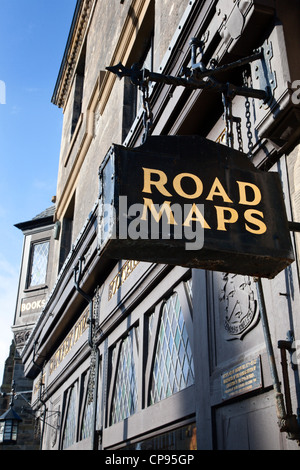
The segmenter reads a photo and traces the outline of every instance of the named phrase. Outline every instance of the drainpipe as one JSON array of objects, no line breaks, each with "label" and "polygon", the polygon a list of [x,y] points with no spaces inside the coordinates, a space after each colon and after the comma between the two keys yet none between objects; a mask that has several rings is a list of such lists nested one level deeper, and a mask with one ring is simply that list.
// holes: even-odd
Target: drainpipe
[{"label": "drainpipe", "polygon": [[[89,304],[89,319],[88,321],[89,325],[88,344],[93,351],[95,346],[93,339],[93,327],[95,323],[93,316],[93,298],[85,292],[79,287],[79,283],[81,278],[82,270],[82,258],[79,258],[78,265],[74,267],[74,284],[77,291]],[[96,355],[95,362],[95,378],[93,394],[93,401],[94,405],[93,414],[93,421],[91,443],[92,441],[92,450],[96,450],[97,448],[96,421],[97,417],[97,389],[98,385],[99,363],[100,360],[99,355],[99,351],[97,347],[95,350]]]},{"label": "drainpipe", "polygon": [[[271,337],[267,315],[263,291],[261,279],[255,278],[260,313],[267,351],[270,369],[273,382],[273,387],[275,392],[276,408],[280,432],[287,432],[287,438],[299,441],[299,429],[296,416],[292,414],[290,401],[288,400],[289,396],[289,387],[287,387],[286,374],[284,374],[284,378],[286,387],[286,394],[288,413],[286,410],[283,393],[282,393],[276,365],[274,352],[272,344]],[[284,353],[283,351],[286,346],[280,344],[282,358],[285,359]],[[283,360],[283,364],[287,361]]]}]

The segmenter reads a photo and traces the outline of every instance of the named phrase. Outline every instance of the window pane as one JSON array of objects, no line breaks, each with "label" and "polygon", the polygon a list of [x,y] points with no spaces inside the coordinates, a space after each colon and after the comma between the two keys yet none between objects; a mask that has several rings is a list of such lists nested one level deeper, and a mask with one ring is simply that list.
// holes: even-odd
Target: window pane
[{"label": "window pane", "polygon": [[31,266],[29,282],[29,286],[35,286],[45,284],[46,280],[47,266],[48,261],[49,245],[48,240],[47,242],[35,244],[33,245],[32,250]]},{"label": "window pane", "polygon": [[12,430],[11,439],[15,441],[17,440],[18,424],[16,423],[14,423]]},{"label": "window pane", "polygon": [[93,416],[94,406],[93,402],[88,402],[90,401],[86,400],[84,415],[82,424],[81,439],[84,439],[90,436],[91,436],[92,432],[93,424]]},{"label": "window pane", "polygon": [[[81,428],[81,434],[80,439],[86,439],[92,435],[93,428],[94,408],[94,404],[93,397],[90,396],[90,388],[95,386],[91,377],[92,372],[91,371],[85,375],[84,380],[84,389],[86,396],[84,406],[84,411]],[[99,400],[97,400],[97,414],[99,411]]]},{"label": "window pane", "polygon": [[7,439],[7,441],[11,440],[12,430],[12,421],[6,421],[5,426],[4,434],[4,438],[5,442]]},{"label": "window pane", "polygon": [[175,294],[169,298],[164,307],[162,313],[160,326],[152,374],[152,381],[150,393],[150,404],[155,403],[193,384],[194,382],[194,368],[191,348],[178,295],[179,294]]},{"label": "window pane", "polygon": [[125,450],[197,450],[196,433],[196,426],[194,423],[175,430],[144,440],[134,444],[130,444],[123,448]]},{"label": "window pane", "polygon": [[122,420],[135,413],[137,404],[136,370],[133,355],[133,337],[132,339],[133,329],[130,334],[123,341],[121,346],[118,367],[115,390],[114,395],[112,408],[111,425]]},{"label": "window pane", "polygon": [[76,396],[75,387],[73,387],[70,393],[68,409],[67,410],[67,415],[64,433],[63,444],[63,449],[65,449],[71,446],[75,442],[76,434],[75,436],[76,428]]},{"label": "window pane", "polygon": [[4,435],[3,437],[4,431],[4,422],[0,422],[0,442],[3,442]]}]

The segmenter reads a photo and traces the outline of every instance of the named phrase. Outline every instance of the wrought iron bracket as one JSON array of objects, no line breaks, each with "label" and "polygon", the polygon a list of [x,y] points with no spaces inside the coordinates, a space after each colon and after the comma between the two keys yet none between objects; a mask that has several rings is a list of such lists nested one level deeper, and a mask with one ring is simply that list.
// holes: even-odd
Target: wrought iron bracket
[{"label": "wrought iron bracket", "polygon": [[[271,64],[271,60],[273,57],[273,49],[271,41],[266,40],[262,46],[259,51],[262,56],[262,60],[257,61],[252,64],[252,68],[255,79],[259,81],[259,86],[261,89],[265,89],[270,99],[272,98],[275,89],[277,85],[276,73],[272,69]],[[269,104],[263,102],[260,104]]]},{"label": "wrought iron bracket", "polygon": [[[212,60],[212,66],[208,70],[202,60],[204,47],[204,42],[193,37],[190,42],[191,54],[191,66],[183,68],[178,76],[167,75],[153,72],[141,67],[139,64],[133,64],[131,68],[125,67],[121,62],[117,65],[106,67],[107,70],[115,74],[121,79],[126,76],[130,78],[132,83],[137,86],[142,86],[147,81],[176,86],[181,86],[191,89],[207,89],[224,94],[232,98],[237,95],[262,100],[263,103],[268,104],[272,97],[272,91],[275,78],[275,74],[271,71],[270,60],[272,56],[272,48],[271,43],[265,44],[258,50],[249,56],[225,65],[217,66]],[[256,71],[261,88],[259,89],[243,86],[238,86],[231,83],[224,83],[220,82],[215,78],[219,74],[257,61]],[[197,57],[200,52],[200,61],[197,63]]]}]

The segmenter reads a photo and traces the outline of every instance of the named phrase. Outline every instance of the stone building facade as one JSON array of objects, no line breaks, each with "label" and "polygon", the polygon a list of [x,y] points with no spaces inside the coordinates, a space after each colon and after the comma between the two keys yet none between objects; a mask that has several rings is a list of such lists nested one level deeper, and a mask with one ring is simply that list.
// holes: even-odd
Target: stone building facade
[{"label": "stone building facade", "polygon": [[14,396],[13,403],[13,408],[22,420],[19,424],[17,442],[0,442],[0,450],[40,450],[40,432],[39,427],[40,423],[36,421],[35,415],[31,407],[31,401],[33,381],[24,375],[24,365],[21,359],[21,353],[45,304],[48,291],[51,281],[52,268],[51,264],[53,237],[53,216],[55,207],[54,205],[28,221],[16,224],[17,228],[22,231],[24,237],[22,258],[14,321],[12,328],[13,338],[8,358],[5,363],[0,399],[0,417],[9,409],[13,392]]},{"label": "stone building facade", "polygon": [[[62,229],[53,241],[50,290],[47,300],[21,353],[25,375],[34,381],[32,405],[37,417],[46,418],[41,435],[41,447],[46,450],[69,449],[154,449],[158,450],[247,449],[298,449],[299,382],[297,356],[297,339],[300,333],[299,316],[299,268],[297,229],[299,206],[298,190],[299,124],[299,2],[260,0],[122,0],[78,0],[62,63],[52,100],[64,113],[54,221]],[[151,124],[149,146],[153,136],[199,136],[225,147],[231,125],[234,148],[245,154],[254,166],[264,172],[276,172],[280,178],[295,256],[295,260],[272,279],[262,279],[262,286],[268,321],[267,326],[262,320],[262,304],[256,280],[248,275],[158,263],[154,248],[152,260],[103,257],[100,235],[105,229],[101,212],[102,191],[106,183],[99,178],[99,170],[110,157],[113,143],[128,149],[142,147],[146,124]],[[129,70],[134,63],[150,72],[183,80],[180,87],[178,81],[146,79],[135,84],[136,76],[119,79],[108,68],[120,63]],[[192,63],[202,73],[211,70],[201,88],[183,86],[193,75]],[[268,99],[244,95],[237,91],[246,87],[268,93]],[[216,89],[216,82],[233,85],[220,92]],[[281,366],[281,354],[288,356],[287,370]],[[192,49],[191,38],[198,40],[196,49]],[[238,68],[225,66],[240,60]],[[265,339],[268,332],[271,344]]]}]

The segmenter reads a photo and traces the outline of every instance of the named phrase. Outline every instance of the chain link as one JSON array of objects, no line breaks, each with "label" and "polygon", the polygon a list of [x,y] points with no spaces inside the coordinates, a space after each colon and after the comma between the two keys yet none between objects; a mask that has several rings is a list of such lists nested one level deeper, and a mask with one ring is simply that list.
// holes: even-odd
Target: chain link
[{"label": "chain link", "polygon": [[99,290],[94,297],[93,312],[92,324],[90,326],[92,329],[92,346],[90,360],[90,366],[88,383],[87,390],[88,388],[87,395],[87,403],[90,404],[94,401],[94,397],[95,383],[96,376],[97,342],[96,343],[97,335],[97,328],[99,323],[98,310],[99,305],[101,298]]},{"label": "chain link", "polygon": [[[223,95],[224,117],[226,129],[226,145],[232,148],[234,147],[233,122],[237,123],[236,124],[237,135],[238,141],[238,145],[239,151],[243,152],[243,144],[241,126],[241,118],[232,116],[232,101],[229,95],[224,93]],[[246,110],[245,112],[247,133],[248,143],[248,157],[252,159],[253,145],[253,140],[251,116],[250,107],[251,106],[248,96],[245,102],[245,106]],[[243,82],[244,86],[248,86],[248,76],[246,70],[243,74]]]},{"label": "chain link", "polygon": [[242,138],[241,123],[241,118],[236,117],[234,119],[236,123],[237,134],[238,142],[238,147],[240,152],[243,152],[243,142]]},{"label": "chain link", "polygon": [[[247,96],[245,103],[246,112],[245,110],[246,124],[247,131],[248,145],[248,157],[252,159],[253,153],[252,155],[253,147],[253,143],[252,138],[253,140],[253,135],[251,130],[252,126],[251,120],[250,103],[249,99]],[[243,71],[243,81],[245,86],[248,86],[248,78],[247,71]]]}]

